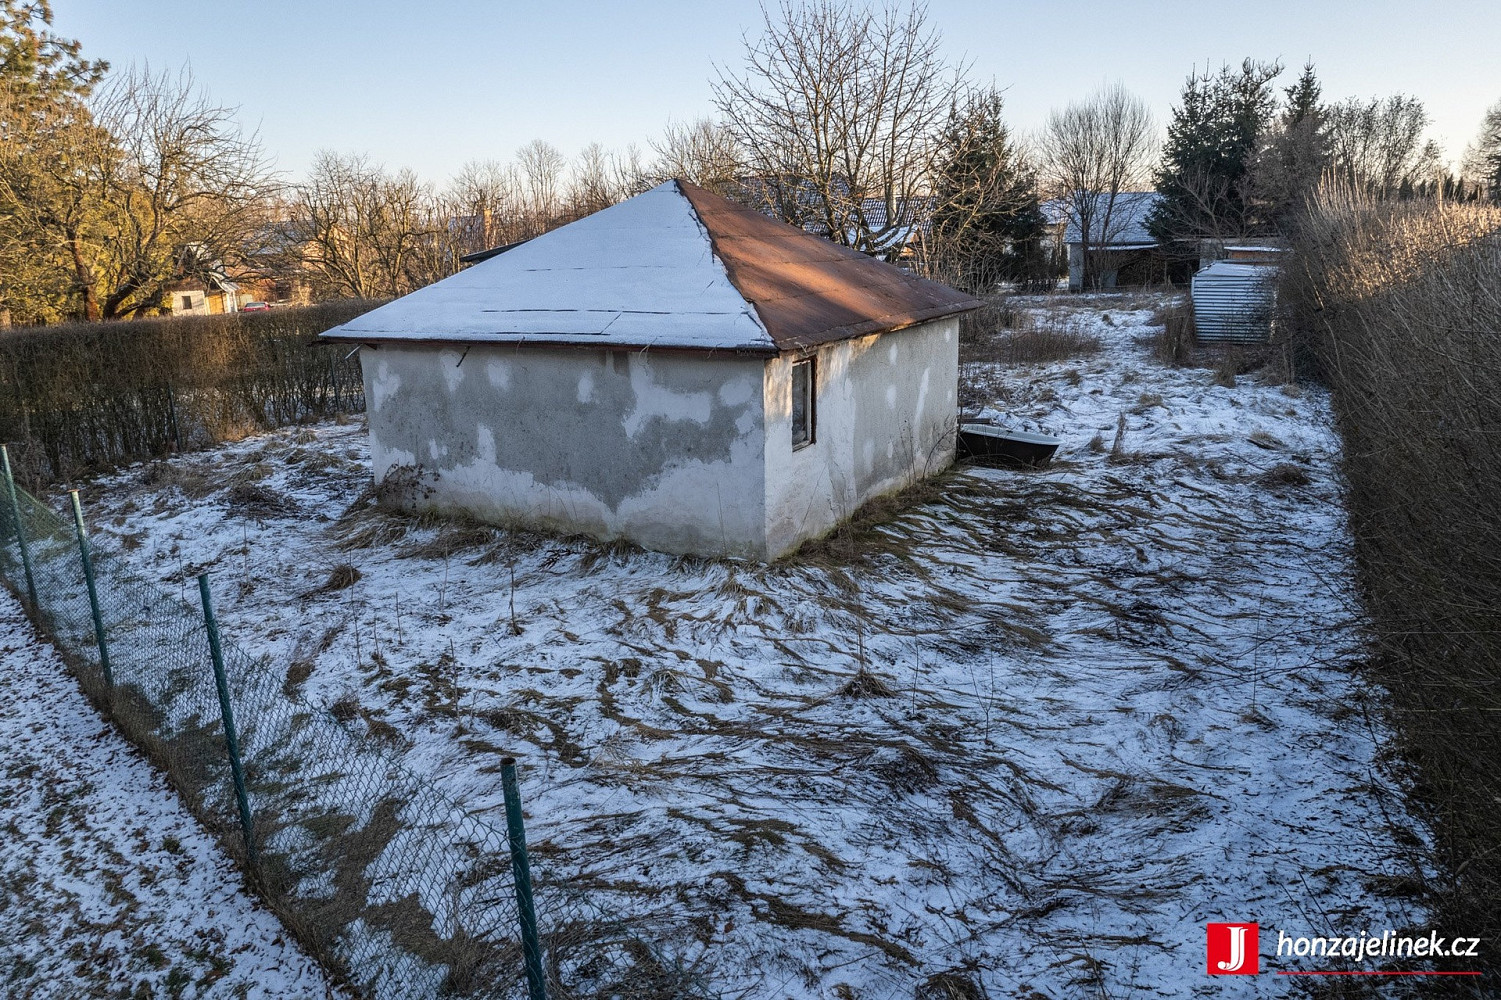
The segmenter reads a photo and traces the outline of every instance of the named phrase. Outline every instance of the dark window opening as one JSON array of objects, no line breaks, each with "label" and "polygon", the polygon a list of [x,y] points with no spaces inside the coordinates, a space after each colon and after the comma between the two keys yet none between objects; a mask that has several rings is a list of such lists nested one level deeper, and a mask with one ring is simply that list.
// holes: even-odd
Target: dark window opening
[{"label": "dark window opening", "polygon": [[794,450],[812,444],[814,440],[814,386],[815,380],[814,363],[811,359],[795,363],[792,368],[792,446]]}]

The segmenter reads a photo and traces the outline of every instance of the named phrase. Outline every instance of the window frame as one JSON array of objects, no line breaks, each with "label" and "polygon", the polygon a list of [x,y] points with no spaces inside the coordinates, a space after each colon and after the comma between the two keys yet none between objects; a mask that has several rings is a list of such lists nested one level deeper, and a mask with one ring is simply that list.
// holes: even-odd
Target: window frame
[{"label": "window frame", "polygon": [[[817,415],[816,411],[818,370],[815,356],[809,356],[793,361],[789,378],[791,391],[790,424],[792,451],[796,452],[816,443]],[[798,372],[800,368],[805,368],[807,375],[804,388],[804,411],[805,437],[799,440],[797,418]]]}]

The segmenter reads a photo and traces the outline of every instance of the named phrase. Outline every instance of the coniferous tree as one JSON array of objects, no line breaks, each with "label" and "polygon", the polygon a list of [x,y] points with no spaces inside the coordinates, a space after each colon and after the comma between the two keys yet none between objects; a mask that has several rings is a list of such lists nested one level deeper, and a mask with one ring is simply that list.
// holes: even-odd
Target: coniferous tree
[{"label": "coniferous tree", "polygon": [[1322,90],[1312,63],[1306,63],[1298,80],[1284,91],[1286,103],[1266,138],[1252,168],[1251,187],[1258,211],[1276,232],[1286,232],[1317,187],[1330,162],[1325,108],[1321,100]]},{"label": "coniferous tree", "polygon": [[932,265],[946,280],[978,292],[989,290],[999,281],[1041,281],[1048,266],[1039,247],[1045,223],[1040,209],[1036,174],[1013,140],[1003,117],[1003,96],[994,89],[977,92],[951,110],[949,120],[940,137],[941,148],[933,195],[935,200],[929,242]]},{"label": "coniferous tree", "polygon": [[85,101],[108,68],[106,62],[81,59],[79,42],[52,34],[51,4],[34,0],[0,0],[0,318],[29,322],[56,320],[67,314],[79,288],[64,244],[54,237],[58,231],[80,232],[88,226],[88,211],[67,196],[66,187],[80,179],[78,151],[97,144],[100,136]]},{"label": "coniferous tree", "polygon": [[1225,66],[1216,73],[1194,71],[1186,82],[1179,105],[1175,107],[1156,183],[1161,199],[1147,220],[1148,230],[1161,242],[1204,236],[1257,234],[1267,229],[1251,191],[1250,172],[1276,108],[1276,95],[1272,85],[1282,68],[1280,63],[1262,63],[1246,58],[1238,70]]}]

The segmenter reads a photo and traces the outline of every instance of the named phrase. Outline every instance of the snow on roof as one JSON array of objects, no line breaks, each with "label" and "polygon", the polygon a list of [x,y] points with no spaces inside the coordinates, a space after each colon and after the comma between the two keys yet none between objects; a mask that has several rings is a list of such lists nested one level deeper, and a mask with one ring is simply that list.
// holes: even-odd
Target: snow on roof
[{"label": "snow on roof", "polygon": [[[1107,230],[1104,217],[1108,200],[1104,192],[1095,196],[1095,209],[1090,221],[1092,249],[1102,245],[1125,249],[1137,248],[1155,245],[1157,240],[1146,230],[1146,219],[1161,196],[1155,191],[1141,192],[1122,192],[1117,195],[1111,211]],[[1063,204],[1068,213],[1065,243],[1081,243],[1081,226],[1069,203],[1072,199],[1064,199]]]},{"label": "snow on roof", "polygon": [[1260,281],[1269,279],[1274,272],[1264,263],[1217,260],[1196,272],[1194,279],[1202,277],[1245,279]]},{"label": "snow on roof", "polygon": [[350,341],[431,341],[736,351],[764,354],[903,327],[979,306],[972,298],[754,212],[682,181],[668,181],[638,196],[553,231],[385,305],[323,334],[326,339]]}]

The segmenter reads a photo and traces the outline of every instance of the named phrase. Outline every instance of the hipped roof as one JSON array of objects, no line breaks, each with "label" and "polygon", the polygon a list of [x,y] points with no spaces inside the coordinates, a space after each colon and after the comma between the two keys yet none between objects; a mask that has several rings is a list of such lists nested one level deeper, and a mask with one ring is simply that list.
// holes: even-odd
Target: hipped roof
[{"label": "hipped roof", "polygon": [[977,299],[767,217],[682,180],[675,180],[544,235],[362,315],[323,334],[325,339],[362,342],[453,342],[714,351],[772,354],[910,326],[980,306]]}]

